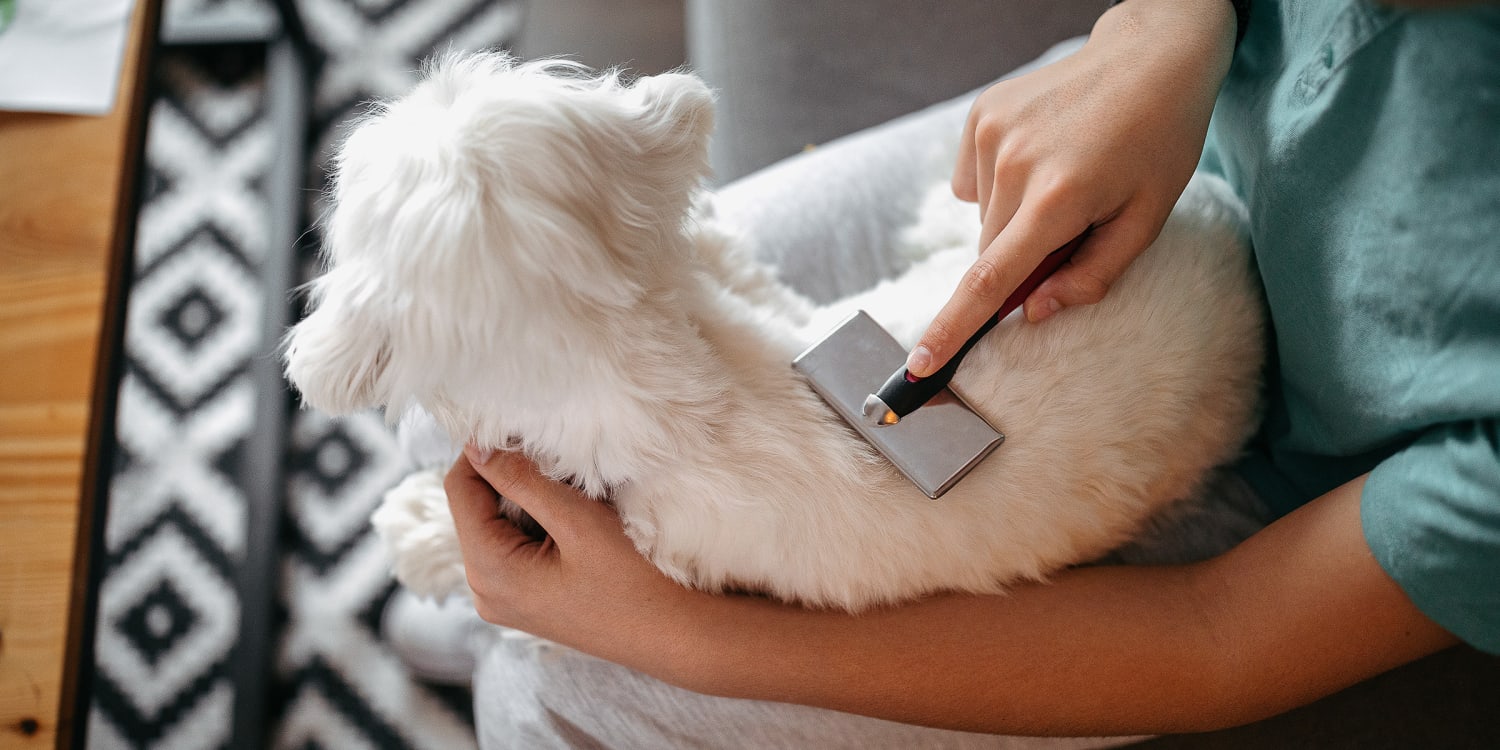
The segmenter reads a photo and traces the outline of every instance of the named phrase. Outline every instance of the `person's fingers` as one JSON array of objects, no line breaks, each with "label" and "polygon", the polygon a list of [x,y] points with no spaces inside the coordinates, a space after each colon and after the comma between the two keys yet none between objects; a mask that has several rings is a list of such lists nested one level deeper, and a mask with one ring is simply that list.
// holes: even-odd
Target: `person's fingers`
[{"label": "person's fingers", "polygon": [[[995,191],[1005,185],[1005,175],[1017,173],[1017,165],[1013,164],[1001,148],[1005,133],[996,120],[989,118],[976,123],[972,140],[975,148],[976,187],[982,221],[989,223],[995,211]],[[1000,224],[994,229],[995,235],[1019,205],[1019,194],[1010,193],[1000,196],[1001,202],[1009,205],[1009,211],[999,211]],[[981,243],[980,249],[986,246]],[[1008,194],[1011,199],[1006,200]]]},{"label": "person's fingers", "polygon": [[981,254],[993,245],[996,239],[1014,218],[1021,206],[1025,195],[1026,185],[1013,174],[994,174],[992,169],[992,182],[987,196],[980,209],[982,221],[979,242],[975,252]]},{"label": "person's fingers", "polygon": [[977,114],[971,109],[963,131],[951,181],[952,192],[959,200],[975,203],[978,199],[977,187],[976,154],[973,138]]},{"label": "person's fingers", "polygon": [[1087,228],[1085,224],[1057,219],[1056,203],[1049,201],[1038,201],[1037,207],[1023,207],[963,277],[953,295],[930,324],[909,356],[906,368],[916,377],[926,377],[942,367],[984,322],[995,314],[1006,299],[1036,267],[1045,256],[1066,244]]},{"label": "person's fingers", "polygon": [[1030,322],[1040,322],[1065,307],[1094,304],[1102,300],[1111,287],[1160,231],[1160,227],[1137,221],[1134,215],[1126,213],[1111,221],[1094,227],[1069,261],[1042,283],[1025,301],[1024,312]]},{"label": "person's fingers", "polygon": [[498,495],[488,482],[475,470],[465,456],[457,459],[445,478],[444,488],[454,520],[461,551],[466,561],[476,561],[491,555],[505,556],[535,541],[499,512]]},{"label": "person's fingers", "polygon": [[989,143],[981,142],[976,132],[975,143],[974,168],[976,176],[976,194],[981,220],[990,214],[990,203],[993,193],[997,170],[1003,167],[997,163],[995,152]]},{"label": "person's fingers", "polygon": [[471,445],[465,448],[465,458],[482,482],[486,483],[492,490],[521,508],[534,518],[549,534],[564,544],[575,536],[581,516],[580,510],[593,504],[571,487],[545,476],[533,463],[518,451],[481,451]]}]

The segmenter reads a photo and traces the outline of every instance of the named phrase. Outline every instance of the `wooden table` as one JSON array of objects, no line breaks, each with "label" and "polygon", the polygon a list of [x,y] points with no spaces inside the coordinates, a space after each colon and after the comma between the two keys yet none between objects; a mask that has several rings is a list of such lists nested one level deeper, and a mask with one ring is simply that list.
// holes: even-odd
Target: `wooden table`
[{"label": "wooden table", "polygon": [[145,74],[159,18],[160,0],[137,0],[114,111],[102,117],[0,112],[0,749],[73,745],[80,690],[80,661],[92,636],[91,543],[104,519],[95,514],[109,467],[100,465],[99,449],[113,433],[114,353],[118,352],[123,313],[122,302],[134,229],[136,171],[143,135]]}]

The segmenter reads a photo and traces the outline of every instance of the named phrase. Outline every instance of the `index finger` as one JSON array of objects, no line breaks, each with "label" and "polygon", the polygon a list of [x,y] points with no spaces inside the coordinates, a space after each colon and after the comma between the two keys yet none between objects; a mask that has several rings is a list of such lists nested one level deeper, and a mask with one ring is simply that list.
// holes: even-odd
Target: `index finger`
[{"label": "index finger", "polygon": [[500,513],[500,495],[474,468],[465,456],[460,455],[450,469],[444,480],[444,488],[459,540],[460,547],[467,559],[475,544],[490,546],[515,543],[533,541]]},{"label": "index finger", "polygon": [[471,445],[465,449],[465,457],[478,478],[502,496],[528,513],[554,538],[564,545],[574,542],[600,519],[602,504],[586,497],[578,490],[545,474],[522,452],[505,450],[486,452]]},{"label": "index finger", "polygon": [[907,369],[916,377],[927,377],[942,367],[985,322],[995,315],[1006,300],[1037,267],[1044,257],[1065,245],[1088,228],[1070,223],[1044,219],[1035,208],[1024,207],[984,250],[961,280],[952,296],[929,325],[908,358]]}]

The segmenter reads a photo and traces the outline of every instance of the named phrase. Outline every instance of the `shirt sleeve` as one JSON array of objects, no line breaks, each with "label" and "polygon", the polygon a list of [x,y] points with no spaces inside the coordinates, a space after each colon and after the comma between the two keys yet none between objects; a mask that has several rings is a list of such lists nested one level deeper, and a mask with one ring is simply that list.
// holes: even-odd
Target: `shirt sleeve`
[{"label": "shirt sleeve", "polygon": [[1361,510],[1365,538],[1380,565],[1394,579],[1422,612],[1454,635],[1481,650],[1500,655],[1500,418],[1439,425],[1423,433],[1416,441],[1376,466],[1363,488]]}]

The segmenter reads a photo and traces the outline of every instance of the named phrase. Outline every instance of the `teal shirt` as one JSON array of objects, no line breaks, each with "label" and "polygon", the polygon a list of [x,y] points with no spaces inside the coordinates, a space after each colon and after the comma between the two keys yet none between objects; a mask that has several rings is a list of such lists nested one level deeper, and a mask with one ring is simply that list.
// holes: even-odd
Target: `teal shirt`
[{"label": "teal shirt", "polygon": [[1365,0],[1258,1],[1221,94],[1201,166],[1226,176],[1250,206],[1252,241],[1270,312],[1274,349],[1268,372],[1269,413],[1242,473],[1280,514],[1369,471],[1361,502],[1365,538],[1379,562],[1427,616],[1476,647],[1500,654],[1500,9],[1393,10]]}]

